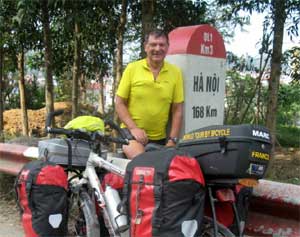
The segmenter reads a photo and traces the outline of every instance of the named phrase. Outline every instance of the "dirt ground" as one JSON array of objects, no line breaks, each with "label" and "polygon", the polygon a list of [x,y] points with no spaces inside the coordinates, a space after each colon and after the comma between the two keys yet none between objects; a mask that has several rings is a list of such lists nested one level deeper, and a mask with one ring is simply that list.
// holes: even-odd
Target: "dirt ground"
[{"label": "dirt ground", "polygon": [[275,181],[295,184],[300,185],[300,148],[280,148],[282,149],[277,149],[272,160],[270,165],[268,168],[267,173],[265,179],[269,179]]},{"label": "dirt ground", "polygon": [[22,226],[21,224],[19,212],[14,195],[13,187],[14,177],[8,175],[0,174],[0,178],[1,182],[0,187],[0,237],[22,237],[24,236]]}]

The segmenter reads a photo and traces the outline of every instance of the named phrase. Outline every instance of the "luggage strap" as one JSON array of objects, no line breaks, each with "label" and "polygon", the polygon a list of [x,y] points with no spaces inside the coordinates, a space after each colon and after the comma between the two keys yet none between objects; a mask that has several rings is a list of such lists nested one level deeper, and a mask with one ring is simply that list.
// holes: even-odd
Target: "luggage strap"
[{"label": "luggage strap", "polygon": [[129,213],[127,208],[128,202],[128,186],[130,182],[130,180],[131,172],[129,175],[125,175],[124,180],[123,193],[122,197],[123,196],[121,201],[117,207],[118,212],[121,214],[126,215],[128,216],[128,212]]},{"label": "luggage strap", "polygon": [[67,170],[70,171],[72,170],[72,146],[70,140],[71,139],[66,138],[65,141],[67,143],[68,149],[68,166]]},{"label": "luggage strap", "polygon": [[221,136],[223,137],[219,137],[220,151],[223,155],[227,150],[227,141],[225,136]]},{"label": "luggage strap", "polygon": [[162,198],[162,182],[164,174],[159,172],[157,172],[156,177],[156,179],[154,187],[154,196],[155,202],[154,213],[152,221],[152,225],[153,229],[152,228],[153,236],[157,236],[159,234],[159,230],[161,226],[162,220],[163,220],[161,204]]},{"label": "luggage strap", "polygon": [[135,224],[140,224],[144,213],[143,212],[140,208],[139,210],[140,199],[140,195],[142,187],[145,184],[144,179],[144,175],[140,175],[139,178],[139,179],[136,195],[136,214],[134,218],[135,218]]},{"label": "luggage strap", "polygon": [[24,180],[21,180],[20,179],[21,173],[23,172],[24,168],[22,168],[18,173],[16,180],[15,178],[14,186],[15,196],[18,208],[21,214],[23,213],[23,210],[20,203],[20,198],[18,189],[20,188],[21,184],[22,181],[24,182]]}]

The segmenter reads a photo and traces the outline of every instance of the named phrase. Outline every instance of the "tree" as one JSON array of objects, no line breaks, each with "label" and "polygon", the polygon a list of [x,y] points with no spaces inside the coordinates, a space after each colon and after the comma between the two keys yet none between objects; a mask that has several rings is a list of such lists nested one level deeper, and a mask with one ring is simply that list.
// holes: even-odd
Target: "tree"
[{"label": "tree", "polygon": [[3,47],[1,43],[0,44],[0,142],[4,142],[4,133],[3,135],[4,127],[4,119],[3,114],[4,110],[3,93],[3,79],[2,75],[3,69]]},{"label": "tree", "polygon": [[24,136],[28,136],[29,134],[28,115],[27,111],[26,96],[25,80],[24,73],[24,53],[23,49],[21,49],[18,55],[18,60],[19,82],[19,89],[20,99],[20,103],[22,118],[22,133]]},{"label": "tree", "polygon": [[74,25],[74,57],[73,66],[72,87],[72,116],[73,120],[78,114],[78,110],[79,90],[79,77],[81,73],[81,66],[80,62],[81,58],[81,41],[80,24],[78,18],[77,10],[75,7],[75,16],[76,14]]},{"label": "tree", "polygon": [[[264,114],[266,107],[266,103],[260,103],[260,108],[258,109],[255,105],[253,98],[257,90],[257,78],[253,78],[250,73],[242,73],[236,69],[227,71],[226,76],[226,95],[225,118],[224,124],[235,124],[250,123],[254,123],[257,118],[257,112],[259,109],[259,121],[256,123],[261,123],[264,118]],[[266,89],[261,87],[261,100],[265,102]]]},{"label": "tree", "polygon": [[43,39],[45,50],[44,59],[45,63],[46,77],[45,95],[46,105],[46,111],[47,115],[52,112],[54,111],[54,102],[53,87],[52,66],[53,65],[52,58],[52,42],[50,26],[49,18],[48,1],[49,0],[44,0],[40,2],[41,6],[41,19],[43,27]]},{"label": "tree", "polygon": [[274,143],[276,139],[275,131],[276,133],[276,118],[278,94],[279,86],[281,71],[282,51],[282,47],[284,31],[284,25],[287,17],[286,10],[286,2],[279,0],[275,0],[271,2],[272,6],[272,14],[274,18],[274,25],[273,30],[274,34],[273,43],[273,49],[271,63],[271,70],[269,84],[269,90],[268,105],[266,117],[266,126],[270,129]]},{"label": "tree", "polygon": [[222,6],[224,5],[228,5],[232,8],[231,12],[235,14],[242,10],[248,11],[251,15],[252,11],[264,12],[268,12],[269,15],[272,22],[270,29],[273,35],[272,44],[271,69],[270,76],[268,94],[268,103],[266,115],[266,125],[270,130],[272,137],[273,142],[275,145],[276,137],[276,118],[278,94],[279,82],[281,74],[282,50],[282,44],[284,32],[284,26],[287,20],[287,19],[291,19],[292,23],[288,30],[291,35],[298,35],[298,24],[300,20],[299,14],[300,10],[299,6],[300,2],[299,0],[289,0],[285,1],[277,0],[251,0],[247,1],[239,0],[218,0],[218,4]]},{"label": "tree", "polygon": [[[116,61],[116,76],[114,82],[114,86],[113,91],[116,92],[116,89],[119,84],[120,79],[121,79],[123,68],[123,47],[124,35],[125,27],[127,19],[127,6],[128,4],[127,0],[122,0],[122,4],[120,18],[120,22],[118,26],[117,35],[117,42]],[[114,94],[113,92],[113,106],[114,104],[115,92]],[[114,119],[115,121],[117,120],[117,116],[115,113]]]},{"label": "tree", "polygon": [[16,33],[13,37],[17,38],[14,45],[16,51],[17,57],[18,78],[19,86],[20,101],[22,124],[22,133],[25,137],[29,135],[29,125],[27,109],[26,96],[25,75],[25,71],[24,56],[26,52],[31,46],[33,43],[34,38],[33,38],[35,31],[32,27],[31,23],[32,19],[28,16],[26,16],[24,12],[25,7],[24,7],[26,3],[21,0],[17,4],[17,15],[13,19],[13,24],[14,22],[12,33]]},{"label": "tree", "polygon": [[7,16],[12,14],[13,10],[12,4],[3,0],[0,0],[0,142],[4,142],[4,118],[3,114],[5,109],[4,108],[4,60],[5,54],[4,45],[5,45],[8,38],[8,36],[7,32],[11,25],[11,20],[4,20]]},{"label": "tree", "polygon": [[155,28],[153,20],[154,16],[155,2],[154,0],[141,0],[141,22],[142,26],[141,41],[141,57],[145,57],[144,46],[144,41],[145,35],[149,33],[153,28]]}]

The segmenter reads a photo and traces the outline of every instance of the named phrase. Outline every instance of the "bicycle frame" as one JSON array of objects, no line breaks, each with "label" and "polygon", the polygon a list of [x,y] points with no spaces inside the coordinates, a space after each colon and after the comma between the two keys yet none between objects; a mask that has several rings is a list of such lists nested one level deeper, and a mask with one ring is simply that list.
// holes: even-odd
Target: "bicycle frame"
[{"label": "bicycle frame", "polygon": [[[102,168],[119,176],[124,177],[125,173],[125,169],[123,169],[115,165],[99,156],[95,153],[91,151],[88,159],[86,165],[86,167],[83,173],[83,177],[72,187],[81,188],[83,184],[89,184],[89,186],[93,191],[97,205],[102,209],[105,223],[110,235],[114,237],[120,237],[127,236],[127,233],[118,233],[114,230],[113,225],[113,221],[109,216],[107,208],[107,204],[108,200],[105,200],[104,190],[103,189],[100,181],[95,169],[97,167]],[[120,159],[119,157],[115,159]],[[110,158],[113,159],[115,158]]]},{"label": "bicycle frame", "polygon": [[[119,158],[121,157],[111,157],[107,156],[107,160],[101,157],[101,146],[100,146],[90,152],[85,168],[81,177],[78,172],[74,177],[71,177],[70,186],[71,184],[71,192],[76,195],[87,197],[79,204],[83,205],[83,209],[88,217],[86,220],[94,220],[98,214],[94,212],[97,206],[104,212],[102,213],[105,225],[111,237],[129,237],[129,229],[125,221],[123,224],[122,228],[114,228],[117,220],[120,216],[125,217],[118,212],[119,216],[111,215],[112,206],[115,211],[117,207],[111,204],[111,200],[106,195],[107,188],[104,190],[98,175],[95,169],[97,167],[113,173],[121,177],[125,176],[126,165],[130,160]],[[121,130],[118,126],[111,122],[107,123],[110,127],[117,130],[121,136],[120,138],[108,136],[100,132],[89,133],[78,129],[72,130],[68,130],[61,128],[51,128],[51,120],[56,116],[62,113],[64,111],[56,111],[48,115],[46,122],[46,132],[48,133],[66,135],[72,138],[83,139],[98,144],[100,142],[110,143],[111,142],[119,144],[128,145],[128,139],[123,135]],[[204,216],[203,224],[207,225],[208,232],[201,235],[201,236],[212,236],[211,230],[213,230],[213,235],[216,237],[220,232],[223,236],[230,237],[234,236],[228,228],[218,223],[214,215],[212,219],[206,216]],[[97,222],[91,223],[90,227],[97,230],[93,234],[88,236],[98,237],[99,227],[93,225],[99,224],[97,219]],[[112,164],[112,162],[118,163],[122,160],[123,164],[119,165]],[[89,208],[85,205],[86,201],[89,203]],[[119,204],[120,199],[113,204]],[[80,176],[79,180],[73,178]],[[86,212],[93,212],[92,215]],[[99,151],[99,155],[94,153]],[[117,227],[122,226],[117,224]],[[95,207],[92,211],[91,209]]]}]

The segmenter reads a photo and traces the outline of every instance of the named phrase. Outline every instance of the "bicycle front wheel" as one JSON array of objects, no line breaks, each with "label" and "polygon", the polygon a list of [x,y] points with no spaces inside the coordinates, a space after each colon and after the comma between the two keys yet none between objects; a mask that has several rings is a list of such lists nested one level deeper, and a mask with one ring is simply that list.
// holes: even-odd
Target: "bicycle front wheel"
[{"label": "bicycle front wheel", "polygon": [[76,226],[77,232],[77,236],[84,237],[100,237],[100,227],[95,209],[95,205],[88,193],[86,191],[82,191],[79,196],[79,200],[80,214],[79,222],[77,222],[77,228]]}]

